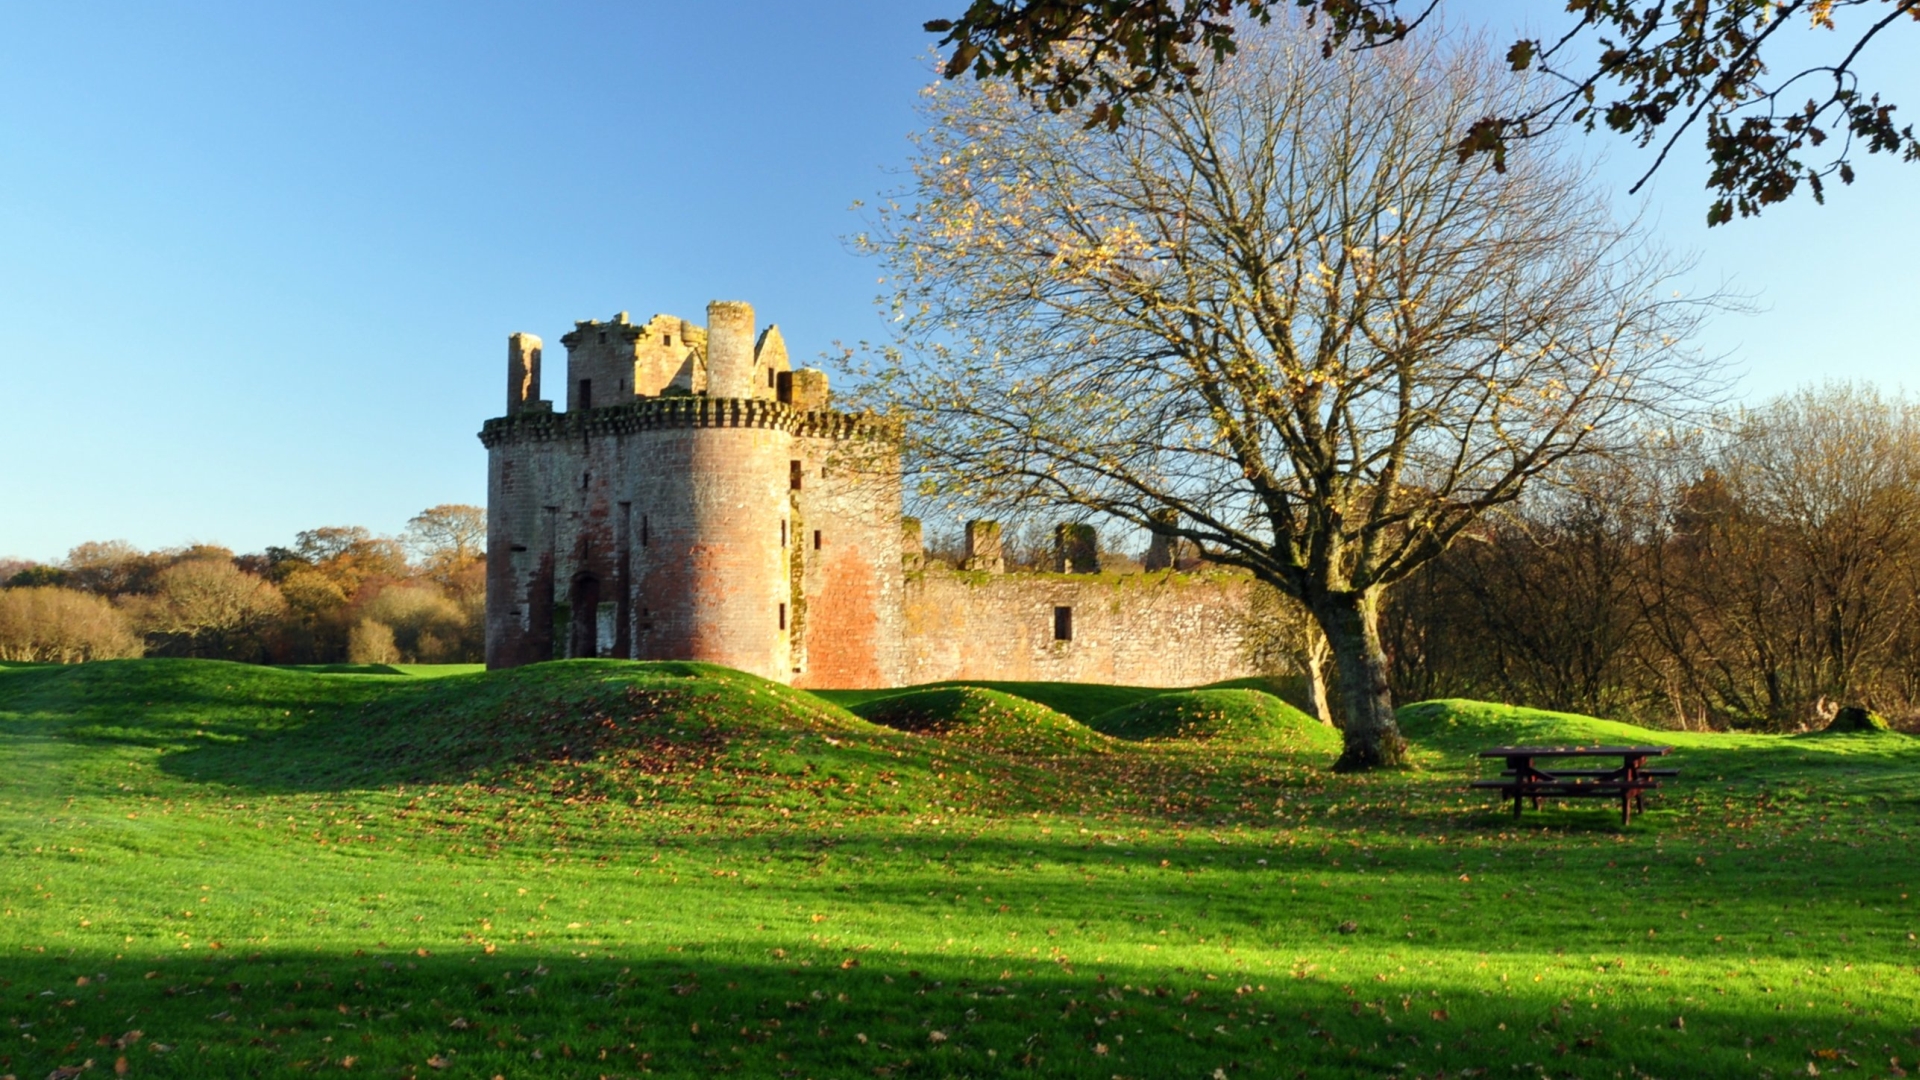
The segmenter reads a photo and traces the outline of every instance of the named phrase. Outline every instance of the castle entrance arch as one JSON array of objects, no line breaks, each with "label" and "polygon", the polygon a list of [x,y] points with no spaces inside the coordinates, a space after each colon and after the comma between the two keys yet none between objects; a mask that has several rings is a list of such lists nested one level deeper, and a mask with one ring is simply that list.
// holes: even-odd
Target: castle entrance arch
[{"label": "castle entrance arch", "polygon": [[571,626],[567,656],[577,658],[599,656],[599,633],[600,583],[592,573],[581,572],[573,578],[570,596]]}]

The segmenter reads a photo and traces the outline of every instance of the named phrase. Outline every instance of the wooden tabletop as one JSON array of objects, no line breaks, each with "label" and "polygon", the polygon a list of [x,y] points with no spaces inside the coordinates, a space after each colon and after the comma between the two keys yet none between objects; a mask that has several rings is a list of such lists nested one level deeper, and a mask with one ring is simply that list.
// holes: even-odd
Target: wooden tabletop
[{"label": "wooden tabletop", "polygon": [[1667,746],[1510,746],[1491,748],[1480,752],[1479,756],[1483,758],[1527,757],[1643,757],[1662,756],[1668,754],[1674,748]]}]

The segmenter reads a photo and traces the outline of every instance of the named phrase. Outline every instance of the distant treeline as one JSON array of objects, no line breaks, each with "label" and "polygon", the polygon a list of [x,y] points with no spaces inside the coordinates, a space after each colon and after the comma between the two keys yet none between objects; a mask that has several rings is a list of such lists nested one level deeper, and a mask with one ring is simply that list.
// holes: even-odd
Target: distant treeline
[{"label": "distant treeline", "polygon": [[148,655],[281,663],[478,662],[484,650],[484,509],[463,505],[440,505],[414,516],[402,538],[379,537],[360,527],[324,527],[298,533],[292,545],[244,555],[211,544],[146,552],[124,541],[83,542],[58,564],[0,563],[0,660],[65,662]]},{"label": "distant treeline", "polygon": [[1383,620],[1399,701],[1455,696],[1486,698],[1667,726],[1748,726],[1789,729],[1820,724],[1842,704],[1864,704],[1910,723],[1920,711],[1920,414],[1909,400],[1885,398],[1869,387],[1837,385],[1795,393],[1730,418],[1723,430],[1703,436],[1659,440],[1642,459],[1594,462],[1493,519],[1391,594]]}]

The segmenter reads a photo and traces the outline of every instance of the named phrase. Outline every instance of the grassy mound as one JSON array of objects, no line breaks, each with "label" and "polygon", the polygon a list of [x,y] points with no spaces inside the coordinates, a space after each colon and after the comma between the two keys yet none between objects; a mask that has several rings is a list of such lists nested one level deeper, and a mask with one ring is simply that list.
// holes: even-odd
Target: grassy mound
[{"label": "grassy mound", "polygon": [[887,806],[918,786],[895,781],[896,771],[911,778],[921,770],[895,760],[897,737],[809,694],[709,663],[586,661],[559,662],[398,686],[346,717],[298,731],[263,756],[279,763],[278,781],[345,787],[416,781],[471,780],[587,801],[797,807],[807,805]]},{"label": "grassy mound", "polygon": [[257,792],[360,791],[423,783],[464,783],[585,800],[793,806],[853,801],[880,807],[912,794],[925,770],[915,760],[901,760],[907,741],[812,695],[730,669],[706,664],[568,660],[503,671],[412,678],[405,672],[327,673],[198,661],[147,660],[0,671],[0,711],[24,719],[60,717],[59,738],[102,745],[142,745],[159,752],[161,769],[184,779]]},{"label": "grassy mound", "polygon": [[[849,708],[912,691],[965,687],[982,688],[1025,699],[1086,724],[1103,715],[1160,696],[1189,689],[1064,682],[951,680],[896,689],[815,691],[816,695]],[[1311,708],[1309,695],[1303,677],[1249,676],[1193,688],[1198,690],[1249,689],[1263,692],[1304,711]]]},{"label": "grassy mound", "polygon": [[915,690],[855,705],[854,714],[885,727],[916,734],[936,736],[965,745],[1025,755],[1097,752],[1106,748],[1104,737],[1067,715],[1023,697],[976,686],[949,686]]},{"label": "grassy mound", "polygon": [[1288,750],[1337,752],[1341,744],[1338,733],[1273,695],[1254,689],[1205,689],[1157,695],[1100,715],[1091,724],[1096,730],[1118,738],[1140,741],[1172,739],[1223,742]]},{"label": "grassy mound", "polygon": [[[1219,689],[1249,689],[1259,691],[1277,698],[1310,717],[1315,716],[1311,690],[1307,677],[1303,675],[1279,676],[1263,676],[1242,677],[1213,683],[1196,689],[1208,690]],[[1330,704],[1337,709],[1337,699]]]},{"label": "grassy mound", "polygon": [[1084,724],[1100,714],[1167,691],[1154,688],[1082,683],[1054,682],[948,680],[913,686],[887,689],[815,691],[817,696],[857,711],[863,706],[885,699],[918,692],[957,689],[981,689],[1026,700]]},{"label": "grassy mound", "polygon": [[1396,712],[1401,731],[1411,740],[1445,749],[1477,749],[1501,745],[1563,745],[1671,743],[1678,733],[1654,731],[1630,724],[1581,715],[1463,699],[1443,699],[1405,705]]}]

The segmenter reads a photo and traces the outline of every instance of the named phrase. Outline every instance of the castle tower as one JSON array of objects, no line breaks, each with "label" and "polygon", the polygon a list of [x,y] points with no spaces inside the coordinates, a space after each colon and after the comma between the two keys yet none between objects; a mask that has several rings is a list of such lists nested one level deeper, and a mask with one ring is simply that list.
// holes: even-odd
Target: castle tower
[{"label": "castle tower", "polygon": [[750,398],[756,396],[754,387],[755,355],[754,314],[751,305],[745,302],[715,300],[708,304],[707,349],[707,393],[712,398]]},{"label": "castle tower", "polygon": [[869,418],[831,412],[825,373],[793,368],[777,327],[756,334],[753,308],[742,302],[714,301],[705,328],[665,314],[637,324],[623,312],[608,321],[584,320],[561,339],[568,350],[564,413],[539,397],[539,339],[523,334],[509,339],[509,408],[480,432],[489,453],[488,664],[497,667],[584,656],[714,662],[787,683],[817,678],[836,685],[885,685],[898,667],[900,564],[898,462],[887,432]]},{"label": "castle tower", "polygon": [[651,538],[640,588],[660,613],[655,631],[640,638],[643,658],[696,658],[733,667],[783,682],[792,681],[791,631],[794,615],[788,554],[795,537],[787,496],[794,439],[781,420],[786,410],[770,402],[711,397],[696,401],[697,423],[677,433],[676,446],[663,445],[656,466],[673,479],[657,487]]},{"label": "castle tower", "polygon": [[[551,625],[553,563],[549,548],[530,542],[552,531],[551,515],[544,513],[537,466],[543,448],[533,442],[503,442],[489,446],[486,659],[489,667],[508,667],[552,657]],[[542,342],[536,335],[515,332],[508,339],[508,417],[534,424],[552,417],[550,403],[540,398]]]}]

